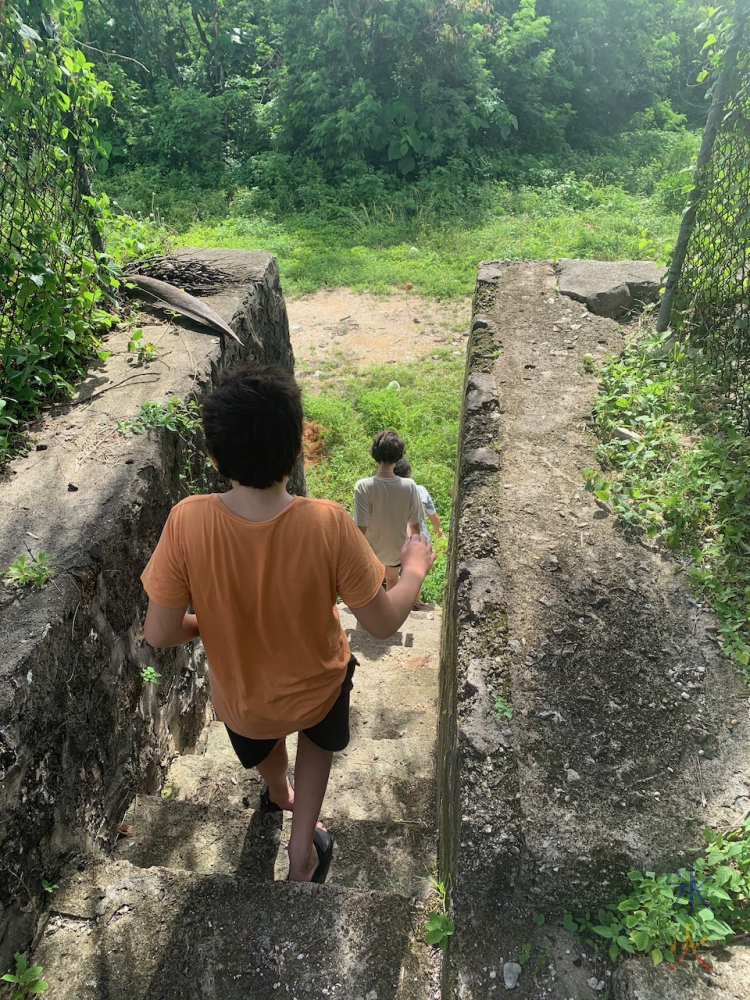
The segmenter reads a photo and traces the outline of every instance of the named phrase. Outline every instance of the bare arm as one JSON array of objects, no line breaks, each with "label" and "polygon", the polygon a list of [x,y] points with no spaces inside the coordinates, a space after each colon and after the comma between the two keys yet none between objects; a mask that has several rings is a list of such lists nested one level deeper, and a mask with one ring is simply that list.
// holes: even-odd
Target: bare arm
[{"label": "bare arm", "polygon": [[429,520],[437,537],[442,537],[443,535],[439,516],[435,513],[436,514],[429,514],[428,517]]},{"label": "bare arm", "polygon": [[401,575],[395,586],[388,591],[380,589],[374,599],[362,608],[350,609],[363,628],[376,638],[384,639],[396,632],[406,619],[418,595],[425,577],[435,559],[429,539],[419,534],[412,534],[405,543],[401,551]]},{"label": "bare arm", "polygon": [[147,642],[155,648],[165,648],[179,646],[200,636],[196,614],[186,614],[185,609],[168,608],[159,605],[150,600],[144,625],[144,635]]},{"label": "bare arm", "polygon": [[361,526],[363,525],[358,525],[358,527],[360,531],[363,535],[366,535],[367,531],[367,525]]},{"label": "bare arm", "polygon": [[408,532],[410,536],[416,535],[420,534],[420,526],[417,522],[417,524],[408,524]]}]

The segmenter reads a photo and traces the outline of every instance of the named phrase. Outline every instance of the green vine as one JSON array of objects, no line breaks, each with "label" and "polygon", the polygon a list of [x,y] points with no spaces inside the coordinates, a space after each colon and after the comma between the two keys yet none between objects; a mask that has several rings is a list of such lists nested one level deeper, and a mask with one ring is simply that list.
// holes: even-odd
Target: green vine
[{"label": "green vine", "polygon": [[108,199],[94,197],[89,188],[87,165],[97,145],[94,133],[96,110],[111,103],[110,85],[95,78],[91,65],[73,42],[73,33],[79,25],[82,5],[74,0],[18,0],[13,6],[0,6],[0,94],[4,108],[0,136],[0,282],[0,464],[7,455],[13,431],[21,421],[36,414],[43,402],[70,394],[72,381],[83,374],[86,362],[95,356],[105,357],[98,335],[112,320],[101,306],[104,294],[117,287],[116,269],[103,250],[100,228],[109,208]]}]

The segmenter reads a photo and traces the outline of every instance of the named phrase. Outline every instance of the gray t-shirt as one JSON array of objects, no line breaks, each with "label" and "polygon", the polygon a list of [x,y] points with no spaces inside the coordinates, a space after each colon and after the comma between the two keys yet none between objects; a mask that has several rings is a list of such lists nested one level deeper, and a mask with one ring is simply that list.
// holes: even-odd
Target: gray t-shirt
[{"label": "gray t-shirt", "polygon": [[407,524],[420,524],[422,517],[422,506],[417,487],[413,480],[396,477],[382,477],[378,475],[357,481],[354,492],[354,520],[359,527],[367,527],[366,537],[377,557],[387,566],[400,565],[400,552],[407,534]]},{"label": "gray t-shirt", "polygon": [[424,486],[417,484],[417,489],[422,503],[423,513],[420,523],[420,533],[430,538],[431,536],[426,521],[426,516],[433,515],[437,513],[435,505],[428,491]]}]

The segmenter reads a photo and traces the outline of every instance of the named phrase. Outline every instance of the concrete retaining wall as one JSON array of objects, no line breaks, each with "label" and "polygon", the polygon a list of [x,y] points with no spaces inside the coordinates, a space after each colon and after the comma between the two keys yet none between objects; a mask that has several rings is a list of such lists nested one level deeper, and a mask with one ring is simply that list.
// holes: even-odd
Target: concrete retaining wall
[{"label": "concrete retaining wall", "polygon": [[[444,995],[464,999],[492,995],[491,972],[505,961],[515,961],[536,930],[531,914],[541,911],[558,927],[564,908],[580,912],[615,899],[629,885],[625,873],[630,869],[668,871],[685,863],[702,848],[702,826],[731,827],[750,805],[745,779],[750,759],[747,695],[732,665],[721,655],[710,610],[697,602],[680,564],[638,532],[629,531],[609,508],[584,490],[584,470],[599,466],[589,418],[597,395],[597,365],[624,346],[624,328],[560,295],[553,266],[543,262],[490,262],[479,267],[470,340],[445,614],[439,773],[442,829],[441,874],[450,874],[456,931],[449,948]],[[578,986],[542,995],[524,972],[518,998],[582,996]],[[554,967],[561,977],[569,943]]]}]

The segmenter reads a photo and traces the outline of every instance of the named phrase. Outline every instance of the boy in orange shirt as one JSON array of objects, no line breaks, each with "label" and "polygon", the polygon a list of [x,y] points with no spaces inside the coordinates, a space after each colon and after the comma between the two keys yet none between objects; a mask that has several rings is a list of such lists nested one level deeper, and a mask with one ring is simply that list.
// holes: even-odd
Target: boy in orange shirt
[{"label": "boy in orange shirt", "polygon": [[[349,696],[355,664],[335,606],[338,594],[366,630],[380,639],[392,635],[405,621],[434,558],[429,540],[414,534],[401,549],[401,580],[387,593],[382,589],[383,567],[345,510],[335,503],[289,495],[285,485],[302,448],[302,406],[299,388],[292,377],[272,366],[253,365],[223,373],[219,387],[205,400],[203,419],[207,448],[218,471],[233,484],[229,493],[190,496],[172,509],[158,544],[141,578],[150,599],[144,629],[147,642],[158,648],[177,646],[201,636],[208,657],[213,704],[218,718],[225,723],[237,756],[245,767],[256,767],[265,781],[260,808],[293,811],[289,851],[291,881],[325,881],[332,854],[332,838],[318,821],[334,752],[348,746]],[[299,732],[294,785],[287,778],[288,761],[285,736]]]}]

